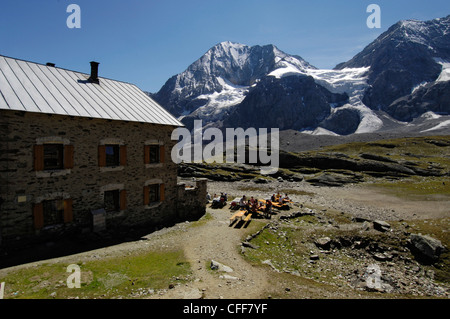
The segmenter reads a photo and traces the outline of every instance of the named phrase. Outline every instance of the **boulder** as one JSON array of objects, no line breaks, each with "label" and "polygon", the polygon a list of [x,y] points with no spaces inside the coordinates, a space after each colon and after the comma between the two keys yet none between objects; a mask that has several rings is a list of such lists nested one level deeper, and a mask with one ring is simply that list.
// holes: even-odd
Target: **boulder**
[{"label": "boulder", "polygon": [[258,249],[259,247],[259,246],[251,244],[250,242],[246,241],[245,241],[240,244],[244,247],[247,247],[253,249]]},{"label": "boulder", "polygon": [[234,276],[230,276],[230,275],[225,274],[220,276],[219,277],[219,278],[229,280],[239,280],[239,278]]},{"label": "boulder", "polygon": [[324,237],[317,239],[315,242],[316,246],[323,249],[328,250],[330,249],[332,240],[328,237]]},{"label": "boulder", "polygon": [[315,186],[322,186],[339,187],[349,183],[357,183],[361,181],[360,177],[359,177],[355,175],[348,175],[336,174],[328,173],[326,172],[312,178],[307,179],[306,181],[311,184]]},{"label": "boulder", "polygon": [[374,229],[381,231],[387,231],[389,230],[391,226],[387,222],[379,220],[374,220],[373,223]]},{"label": "boulder", "polygon": [[378,261],[391,261],[393,259],[393,255],[385,252],[384,253],[378,252],[377,252],[373,254],[373,258]]},{"label": "boulder", "polygon": [[267,184],[269,181],[267,179],[263,178],[256,178],[252,181],[255,183],[263,184]]},{"label": "boulder", "polygon": [[411,234],[410,239],[412,246],[412,252],[417,256],[415,257],[423,258],[430,261],[438,261],[440,254],[444,251],[444,247],[440,241],[427,235],[417,234]]},{"label": "boulder", "polygon": [[216,270],[229,273],[234,271],[233,270],[233,269],[228,266],[222,264],[216,261],[212,260],[211,259],[211,264],[210,266],[211,270]]}]

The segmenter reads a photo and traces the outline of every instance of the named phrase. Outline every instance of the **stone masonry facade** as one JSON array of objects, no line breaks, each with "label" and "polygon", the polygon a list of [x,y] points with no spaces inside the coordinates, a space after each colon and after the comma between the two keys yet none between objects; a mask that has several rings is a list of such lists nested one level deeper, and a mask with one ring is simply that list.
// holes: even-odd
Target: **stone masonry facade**
[{"label": "stone masonry facade", "polygon": [[[5,110],[0,110],[0,247],[11,247],[42,240],[54,240],[61,237],[80,234],[96,230],[96,226],[106,230],[143,227],[149,230],[181,221],[197,219],[205,213],[206,201],[206,180],[198,180],[193,188],[177,183],[177,166],[171,159],[171,151],[176,142],[171,140],[173,126],[144,123]],[[58,144],[64,151],[64,168],[47,170],[40,167],[39,156],[47,156],[42,150],[43,145]],[[62,205],[60,213],[64,215],[58,222],[49,224],[45,212],[45,204],[57,200]],[[105,147],[115,145],[120,149],[120,159],[116,165],[104,165]],[[117,209],[110,211],[104,210],[107,191],[117,202]],[[148,151],[150,147],[159,152],[157,162],[149,162]],[[92,212],[100,213],[100,217]]]}]

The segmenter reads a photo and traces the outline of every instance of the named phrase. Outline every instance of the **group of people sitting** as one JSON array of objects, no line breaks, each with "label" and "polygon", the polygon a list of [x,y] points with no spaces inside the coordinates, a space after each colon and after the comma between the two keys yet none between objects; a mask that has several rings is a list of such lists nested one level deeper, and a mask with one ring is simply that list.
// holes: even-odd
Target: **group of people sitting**
[{"label": "group of people sitting", "polygon": [[271,199],[273,202],[277,202],[277,201],[281,204],[291,201],[286,192],[284,196],[280,195],[280,193],[277,193],[277,195],[273,194],[271,197]]},{"label": "group of people sitting", "polygon": [[240,199],[239,204],[241,210],[246,209],[252,212],[255,212],[262,209],[265,213],[271,213],[273,205],[273,203],[276,203],[283,204],[290,201],[288,195],[282,196],[278,193],[277,195],[273,194],[270,199],[265,200],[265,203],[261,202],[257,199],[255,199],[252,195],[251,198],[247,200],[247,198],[245,195]]},{"label": "group of people sitting", "polygon": [[256,212],[256,209],[260,208],[261,204],[259,201],[252,196],[251,197],[248,201],[247,198],[244,194],[243,197],[240,199],[239,204],[240,208],[243,209],[253,210],[253,208]]},{"label": "group of people sitting", "polygon": [[[222,207],[226,205],[228,198],[227,194],[222,192],[220,196],[217,196],[217,194],[213,194],[215,195],[212,197],[212,207]],[[211,200],[211,196],[208,191],[206,198],[208,204]]]}]

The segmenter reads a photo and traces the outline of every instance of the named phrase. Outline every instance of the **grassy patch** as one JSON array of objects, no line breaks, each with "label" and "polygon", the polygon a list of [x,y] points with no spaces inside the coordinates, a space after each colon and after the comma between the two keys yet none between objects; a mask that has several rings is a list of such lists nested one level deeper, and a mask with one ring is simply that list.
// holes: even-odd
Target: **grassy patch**
[{"label": "grassy patch", "polygon": [[383,180],[375,182],[371,185],[389,194],[412,200],[416,199],[419,200],[448,200],[450,197],[450,182],[448,181],[448,177],[423,177],[415,176],[396,181],[389,181]]},{"label": "grassy patch", "polygon": [[[277,269],[281,269],[286,266],[288,261],[286,258],[288,253],[294,250],[293,242],[289,239],[292,235],[293,230],[290,228],[280,228],[276,230],[268,228],[261,232],[259,236],[252,240],[252,244],[259,246],[261,248],[254,250],[248,250],[246,256],[250,262],[251,262],[260,266],[262,261],[269,260]],[[288,262],[291,263],[291,262],[295,264],[294,260]]]},{"label": "grassy patch", "polygon": [[214,218],[210,213],[206,213],[205,215],[201,217],[198,221],[195,221],[190,223],[190,227],[198,227],[203,226],[208,222],[214,219]]},{"label": "grassy patch", "polygon": [[[408,244],[408,232],[428,234],[433,237],[438,239],[448,248],[450,238],[448,232],[450,224],[450,218],[426,220],[396,221],[391,222],[393,232],[363,231],[358,227],[344,227],[351,223],[350,216],[339,212],[322,210],[320,214],[322,218],[315,216],[303,216],[276,223],[265,229],[255,238],[251,242],[258,249],[247,249],[244,256],[257,267],[274,267],[281,272],[273,271],[271,278],[272,283],[271,287],[266,293],[273,298],[366,298],[414,298],[414,295],[406,293],[374,293],[348,287],[349,278],[356,278],[353,274],[357,273],[361,275],[368,263],[379,263],[371,259],[370,254],[366,249],[370,244],[371,249],[380,249],[384,251],[391,251],[402,256],[397,262],[402,262],[404,257],[414,258],[405,248]],[[434,265],[420,265],[424,272],[431,271],[434,275],[435,280],[446,284],[450,282],[449,251],[442,254],[438,263]],[[314,244],[317,239],[325,236],[330,237],[333,243],[338,243],[330,251],[324,252]],[[324,215],[328,219],[338,220],[341,227],[337,228],[324,226],[322,222]],[[397,265],[381,263],[384,272],[390,272],[389,267],[397,267]],[[398,269],[391,274],[403,273],[402,266],[398,264]],[[353,246],[357,242],[363,247],[355,249]],[[319,255],[314,261],[310,260],[312,255]],[[353,223],[348,226],[358,226]]]},{"label": "grassy patch", "polygon": [[445,155],[448,147],[440,146],[429,142],[434,141],[446,143],[450,140],[450,136],[436,136],[434,137],[424,137],[402,138],[385,140],[378,142],[355,142],[333,146],[326,147],[323,151],[331,151],[344,153],[348,155],[358,155],[362,153],[370,153],[385,156],[393,156],[404,155],[412,158],[416,158]]},{"label": "grassy patch", "polygon": [[75,298],[86,299],[99,298],[129,298],[130,294],[138,289],[160,289],[167,288],[169,284],[175,282],[176,278],[186,281],[190,273],[190,266],[184,256],[182,251],[175,250],[171,251],[157,251],[145,252],[123,257],[117,257],[85,262],[79,265],[81,272],[81,288],[67,288],[67,279],[72,274],[67,272],[67,265],[59,263],[51,264],[45,264],[12,272],[0,280],[6,283],[5,298],[37,299],[56,298],[60,299]]}]

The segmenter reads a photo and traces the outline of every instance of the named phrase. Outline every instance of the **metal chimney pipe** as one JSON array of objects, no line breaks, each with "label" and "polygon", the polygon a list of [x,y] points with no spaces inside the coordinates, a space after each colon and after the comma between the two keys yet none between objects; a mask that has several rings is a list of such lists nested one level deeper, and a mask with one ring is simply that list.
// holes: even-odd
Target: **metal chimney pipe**
[{"label": "metal chimney pipe", "polygon": [[89,80],[90,82],[99,83],[98,74],[98,67],[100,63],[93,61],[90,62],[91,68],[91,74]]}]

